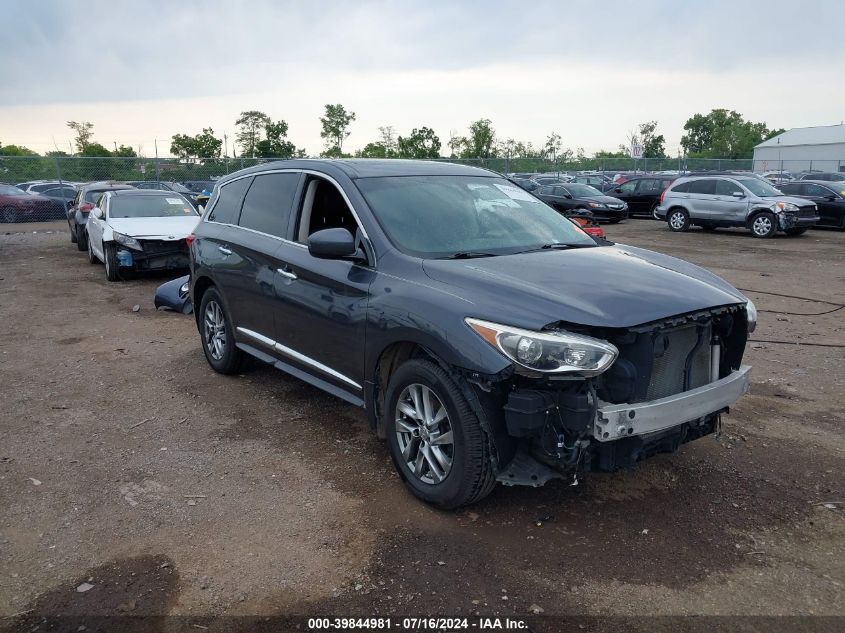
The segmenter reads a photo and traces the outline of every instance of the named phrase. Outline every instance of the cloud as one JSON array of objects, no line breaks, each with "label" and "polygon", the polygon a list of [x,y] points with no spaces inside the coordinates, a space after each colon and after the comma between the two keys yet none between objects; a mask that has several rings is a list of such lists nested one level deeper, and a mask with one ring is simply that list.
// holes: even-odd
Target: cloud
[{"label": "cloud", "polygon": [[575,146],[613,148],[637,122],[657,118],[671,142],[677,143],[684,119],[694,112],[727,106],[777,126],[837,122],[844,93],[835,80],[845,60],[845,38],[840,37],[841,11],[836,3],[774,0],[767,2],[562,2],[539,0],[526,4],[500,0],[461,3],[417,0],[404,2],[281,2],[273,0],[149,2],[35,0],[10,4],[0,69],[0,140],[47,143],[53,135],[66,136],[65,119],[91,118],[97,133],[133,144],[207,126],[230,130],[239,110],[258,108],[290,122],[292,138],[313,152],[320,148],[317,118],[326,102],[342,102],[359,114],[349,143],[362,147],[382,124],[433,126],[445,141],[450,129],[462,129],[472,118],[491,117],[502,135],[539,141],[552,129],[563,130]]}]

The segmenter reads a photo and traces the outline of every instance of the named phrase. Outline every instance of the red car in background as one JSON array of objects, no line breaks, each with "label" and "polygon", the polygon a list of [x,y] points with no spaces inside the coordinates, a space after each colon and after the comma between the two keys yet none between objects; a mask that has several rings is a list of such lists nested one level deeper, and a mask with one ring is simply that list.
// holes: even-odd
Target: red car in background
[{"label": "red car in background", "polygon": [[0,222],[9,223],[43,221],[65,217],[65,208],[61,203],[53,199],[38,195],[29,194],[14,186],[10,185],[0,184]]}]

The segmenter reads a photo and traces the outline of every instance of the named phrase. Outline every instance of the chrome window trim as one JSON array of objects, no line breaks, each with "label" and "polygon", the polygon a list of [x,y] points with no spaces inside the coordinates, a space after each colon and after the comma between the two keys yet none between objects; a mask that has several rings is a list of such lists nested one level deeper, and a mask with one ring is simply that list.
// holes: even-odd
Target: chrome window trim
[{"label": "chrome window trim", "polygon": [[297,360],[326,374],[344,382],[360,390],[362,389],[361,385],[337,371],[309,357],[279,343],[272,339],[252,330],[238,326],[237,331],[290,358]]},{"label": "chrome window trim", "polygon": [[[321,172],[315,170],[299,168],[278,168],[264,171],[253,172],[236,177],[219,186],[220,190],[231,183],[245,178],[276,173],[304,173],[324,178],[335,186],[341,194],[352,214],[361,232],[364,239],[369,240],[367,232],[359,216],[345,191],[333,177]],[[245,230],[253,230],[241,226],[228,223],[222,223],[206,219],[206,216],[212,213],[220,196],[219,191],[213,205],[211,205],[201,221],[216,224],[241,228]],[[293,242],[284,238],[270,235],[287,243],[292,243],[307,248],[307,246],[298,242]],[[262,235],[268,235],[268,234],[257,231],[252,231]],[[296,212],[298,217],[299,211]]]}]

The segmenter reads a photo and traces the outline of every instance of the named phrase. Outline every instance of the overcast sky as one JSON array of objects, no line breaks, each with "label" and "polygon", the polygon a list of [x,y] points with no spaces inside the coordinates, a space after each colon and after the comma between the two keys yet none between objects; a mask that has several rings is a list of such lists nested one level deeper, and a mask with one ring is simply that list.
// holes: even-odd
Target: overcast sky
[{"label": "overcast sky", "polygon": [[397,2],[174,1],[0,0],[4,26],[3,52],[0,56],[0,144],[23,144],[39,152],[67,148],[72,136],[66,120],[87,120],[94,123],[95,139],[110,148],[114,142],[130,145],[151,157],[155,138],[163,155],[174,133],[197,133],[208,126],[232,139],[239,111],[257,109],[290,124],[289,139],[313,154],[321,150],[319,117],[326,103],[341,103],[358,115],[344,150],[354,150],[376,139],[378,126],[393,125],[400,135],[424,124],[435,129],[445,147],[452,130],[462,135],[471,120],[490,117],[499,136],[541,144],[552,130],[561,134],[566,148],[615,149],[638,123],[656,118],[670,154],[676,154],[684,121],[692,114],[720,107],[737,110],[750,119],[786,128],[839,123],[845,116],[845,6],[841,0],[816,0],[611,2],[417,1]]}]

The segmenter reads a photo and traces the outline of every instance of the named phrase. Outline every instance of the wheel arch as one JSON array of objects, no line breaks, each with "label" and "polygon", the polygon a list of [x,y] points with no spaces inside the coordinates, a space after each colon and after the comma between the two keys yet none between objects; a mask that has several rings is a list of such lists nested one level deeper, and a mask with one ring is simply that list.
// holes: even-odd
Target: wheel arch
[{"label": "wheel arch", "polygon": [[204,275],[199,277],[193,282],[192,293],[192,300],[194,307],[194,314],[197,325],[199,328],[199,309],[203,296],[208,289],[217,286],[210,277]]},{"label": "wheel arch", "polygon": [[774,215],[771,209],[764,207],[758,207],[751,210],[748,215],[745,224],[746,229],[751,229],[753,222],[756,217],[762,213],[767,212]]}]

